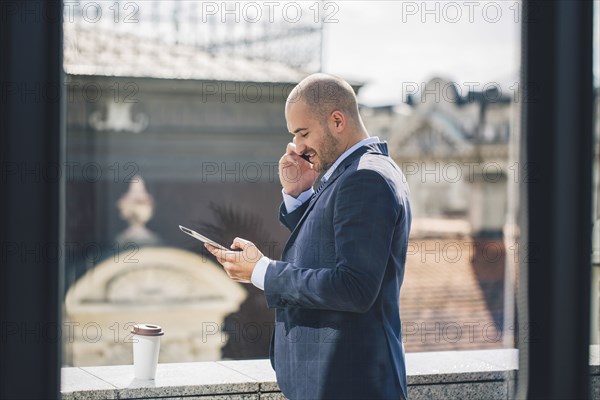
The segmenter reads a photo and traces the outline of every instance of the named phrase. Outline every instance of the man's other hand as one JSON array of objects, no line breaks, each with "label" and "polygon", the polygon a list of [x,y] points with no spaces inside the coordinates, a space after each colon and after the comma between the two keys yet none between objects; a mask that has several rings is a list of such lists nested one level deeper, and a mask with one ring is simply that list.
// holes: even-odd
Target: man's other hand
[{"label": "man's other hand", "polygon": [[232,280],[245,283],[250,283],[252,274],[256,264],[263,256],[263,255],[253,243],[241,238],[235,238],[231,246],[232,249],[238,249],[242,251],[227,251],[205,243],[207,250],[216,257],[217,261],[222,264],[227,273]]}]

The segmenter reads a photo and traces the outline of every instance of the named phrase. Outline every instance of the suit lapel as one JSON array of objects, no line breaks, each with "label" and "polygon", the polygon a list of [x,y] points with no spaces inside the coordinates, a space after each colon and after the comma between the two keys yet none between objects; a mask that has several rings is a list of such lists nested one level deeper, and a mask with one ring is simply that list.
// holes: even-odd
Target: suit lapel
[{"label": "suit lapel", "polygon": [[387,143],[383,142],[378,143],[374,143],[360,147],[344,159],[329,178],[319,192],[312,197],[308,206],[298,223],[292,232],[283,251],[284,254],[293,242],[300,228],[310,212],[313,208],[318,200],[328,187],[332,185],[335,180],[358,158],[367,153],[388,155],[387,147]]}]

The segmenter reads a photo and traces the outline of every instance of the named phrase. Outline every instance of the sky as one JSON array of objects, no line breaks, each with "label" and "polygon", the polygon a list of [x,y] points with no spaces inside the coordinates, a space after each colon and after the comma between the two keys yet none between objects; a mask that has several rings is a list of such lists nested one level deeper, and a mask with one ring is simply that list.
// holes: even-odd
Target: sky
[{"label": "sky", "polygon": [[[103,18],[98,22],[111,24],[117,21],[112,27],[156,34],[163,38],[166,34],[148,17],[154,3],[162,16],[169,19],[178,5],[180,18],[199,17],[189,26],[197,32],[190,32],[191,36],[200,37],[222,36],[228,40],[235,36],[242,37],[248,33],[248,29],[269,22],[271,18],[293,28],[301,24],[316,25],[321,17],[325,19],[323,35],[322,70],[364,85],[359,94],[359,102],[372,106],[398,104],[433,77],[441,77],[457,83],[463,95],[470,89],[480,90],[493,85],[509,96],[518,89],[520,61],[520,31],[523,18],[519,0],[391,0],[387,1],[329,0],[210,1],[186,0],[169,0],[134,2],[107,0],[90,1],[82,0],[81,6],[85,11],[87,3],[102,4]],[[594,0],[596,49],[600,48],[600,0]],[[600,84],[600,56],[597,50],[594,57],[596,86]],[[128,17],[135,16],[140,22],[133,24],[125,23]],[[95,7],[89,7],[89,17],[93,17]],[[115,14],[115,4],[119,4],[120,14]]]},{"label": "sky", "polygon": [[[480,1],[429,1],[337,1],[335,6],[323,11],[329,20],[338,20],[324,25],[323,71],[365,83],[359,94],[359,99],[363,104],[374,105],[396,104],[404,100],[406,94],[413,92],[415,87],[422,87],[431,77],[438,76],[460,84],[463,95],[470,88],[480,89],[487,85],[498,86],[503,93],[512,94],[518,88],[520,64],[520,30],[523,17],[517,0]],[[600,0],[594,0],[594,80],[596,87],[600,86]]]},{"label": "sky", "polygon": [[520,58],[520,13],[517,0],[471,2],[411,1],[339,1],[337,9],[330,7],[328,16],[333,14],[337,22],[325,23],[323,58],[323,70],[346,78],[365,83],[359,98],[362,103],[372,105],[394,104],[402,101],[406,94],[425,84],[430,78],[437,76],[455,81],[466,91],[469,87],[477,89],[497,83],[501,90],[511,92],[518,81]]}]

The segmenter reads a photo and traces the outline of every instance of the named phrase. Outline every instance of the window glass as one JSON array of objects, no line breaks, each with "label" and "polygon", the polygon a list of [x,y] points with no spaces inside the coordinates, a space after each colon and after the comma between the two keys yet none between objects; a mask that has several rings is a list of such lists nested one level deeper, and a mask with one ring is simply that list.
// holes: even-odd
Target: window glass
[{"label": "window glass", "polygon": [[515,347],[513,334],[515,270],[519,263],[514,230],[520,167],[516,164],[515,117],[520,102],[519,67],[520,2],[514,1],[450,2],[317,1],[313,2],[85,1],[65,2],[64,53],[67,99],[66,271],[64,315],[64,364],[73,366],[131,364],[131,331],[133,323],[153,323],[164,327],[160,363],[228,359],[267,358],[274,317],[259,288],[231,281],[197,241],[179,230],[182,224],[228,246],[236,235],[255,242],[267,256],[278,259],[289,234],[278,221],[281,192],[276,165],[291,137],[287,130],[284,112],[285,99],[299,79],[318,71],[340,75],[357,90],[362,117],[370,134],[388,142],[390,153],[403,170],[410,187],[413,225],[401,295],[404,349],[409,352]]}]

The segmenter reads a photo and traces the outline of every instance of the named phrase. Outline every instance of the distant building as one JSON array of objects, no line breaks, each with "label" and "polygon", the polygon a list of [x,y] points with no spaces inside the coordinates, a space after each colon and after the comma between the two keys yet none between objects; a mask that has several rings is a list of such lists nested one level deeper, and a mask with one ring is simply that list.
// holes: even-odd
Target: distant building
[{"label": "distant building", "polygon": [[391,154],[405,172],[411,192],[411,204],[414,218],[437,217],[460,217],[468,219],[473,235],[500,235],[505,220],[506,206],[506,180],[512,177],[511,167],[508,163],[508,143],[510,135],[513,106],[511,99],[494,90],[483,92],[470,92],[462,97],[453,83],[436,77],[426,84],[420,99],[409,98],[407,102],[399,105],[373,108],[362,107],[363,117],[371,135],[377,135],[389,141]]},{"label": "distant building", "polygon": [[286,233],[277,220],[276,211],[280,200],[277,163],[289,139],[283,112],[285,100],[292,87],[307,74],[301,71],[273,62],[210,55],[192,46],[166,44],[129,34],[97,29],[89,24],[67,24],[65,28],[65,67],[67,86],[67,161],[69,166],[67,184],[67,238],[79,242],[110,246],[116,235],[126,227],[114,205],[135,175],[141,176],[154,197],[156,214],[148,226],[168,244],[187,247],[190,243],[176,227],[180,222],[195,223],[214,220],[208,206],[211,202],[226,204],[264,216],[275,241],[282,242]]},{"label": "distant building", "polygon": [[361,112],[370,134],[388,141],[391,155],[404,171],[409,185],[413,220],[404,284],[400,302],[406,351],[465,350],[483,348],[500,348],[506,346],[507,327],[505,323],[505,297],[506,245],[502,238],[508,204],[508,179],[512,179],[517,171],[509,162],[509,142],[514,109],[512,99],[494,90],[483,92],[470,92],[463,96],[452,82],[435,77],[424,85],[420,98],[410,97],[402,104],[371,108],[363,106]]},{"label": "distant building", "polygon": [[[84,326],[87,318],[101,318],[89,310],[87,294],[115,314],[119,308],[107,288],[133,266],[139,272],[166,268],[180,280],[165,279],[166,273],[139,275],[129,274],[120,286],[128,293],[148,292],[144,312],[131,305],[123,305],[119,318],[140,322],[153,311],[153,323],[177,326],[171,329],[173,342],[166,342],[164,360],[172,361],[267,357],[273,313],[264,303],[264,296],[252,287],[231,281],[226,283],[242,288],[246,295],[229,290],[222,310],[236,311],[239,305],[227,297],[247,300],[240,305],[240,312],[229,316],[221,326],[212,292],[227,284],[218,280],[219,275],[210,271],[211,259],[203,267],[193,263],[193,253],[203,254],[203,245],[179,231],[178,224],[196,228],[216,223],[221,229],[214,238],[225,243],[239,235],[255,242],[271,257],[279,257],[289,233],[278,221],[277,212],[281,197],[276,165],[290,138],[284,118],[284,106],[288,93],[308,73],[279,62],[238,57],[231,53],[211,54],[196,46],[170,43],[86,24],[65,24],[64,68],[66,73],[67,133],[66,241],[69,247],[65,288],[76,290],[69,297],[70,318]],[[122,240],[133,236],[116,205],[138,175],[153,198],[153,218],[146,224],[153,237],[128,247]],[[69,347],[65,361],[83,365],[123,363],[126,349],[122,344],[91,344],[80,340]],[[177,317],[180,325],[174,325],[174,316],[186,311],[182,304],[163,305],[166,290],[169,297],[178,291],[173,283],[200,279],[192,269],[204,268],[207,281],[178,295],[196,310],[192,321]],[[209,339],[219,341],[208,347],[202,342],[204,322],[216,333]],[[203,297],[198,291],[205,291],[207,311],[201,313]],[[169,264],[162,259],[185,253]],[[144,261],[143,265],[124,262],[126,258]],[[147,289],[163,287],[163,282],[171,284],[164,290]],[[102,315],[103,322],[110,321],[111,314]],[[237,230],[250,224],[252,229]]]}]

